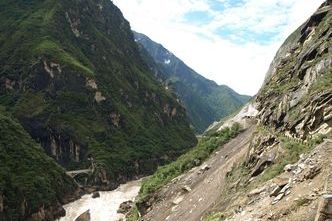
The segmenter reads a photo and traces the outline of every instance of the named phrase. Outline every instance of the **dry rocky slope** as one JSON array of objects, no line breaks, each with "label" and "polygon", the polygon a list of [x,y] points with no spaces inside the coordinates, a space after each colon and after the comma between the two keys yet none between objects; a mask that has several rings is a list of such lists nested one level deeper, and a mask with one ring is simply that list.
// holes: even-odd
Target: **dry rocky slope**
[{"label": "dry rocky slope", "polygon": [[225,126],[237,122],[246,128],[244,132],[214,153],[201,167],[197,167],[175,179],[151,197],[148,208],[141,209],[142,215],[141,220],[195,221],[200,220],[210,221],[227,220],[245,221],[252,220],[262,220],[319,221],[332,219],[331,203],[332,173],[332,56],[332,1],[326,1],[310,18],[287,39],[278,52],[268,72],[264,85],[255,99],[249,104],[236,116],[226,121],[212,126],[206,134],[217,133]]}]

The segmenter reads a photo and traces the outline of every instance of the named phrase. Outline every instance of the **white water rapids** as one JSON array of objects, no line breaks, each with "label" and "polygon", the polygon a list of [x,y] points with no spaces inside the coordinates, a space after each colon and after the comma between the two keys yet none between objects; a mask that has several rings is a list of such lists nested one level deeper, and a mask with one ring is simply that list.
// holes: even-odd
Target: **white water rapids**
[{"label": "white water rapids", "polygon": [[117,221],[122,218],[124,218],[124,214],[118,214],[117,211],[119,208],[120,204],[126,201],[131,200],[133,201],[138,194],[140,188],[141,182],[140,180],[134,181],[121,185],[115,190],[111,191],[100,192],[100,198],[92,198],[92,194],[83,195],[82,198],[66,205],[63,206],[66,211],[66,216],[59,219],[58,221],[75,221],[76,218],[88,210],[90,209],[91,221]]}]

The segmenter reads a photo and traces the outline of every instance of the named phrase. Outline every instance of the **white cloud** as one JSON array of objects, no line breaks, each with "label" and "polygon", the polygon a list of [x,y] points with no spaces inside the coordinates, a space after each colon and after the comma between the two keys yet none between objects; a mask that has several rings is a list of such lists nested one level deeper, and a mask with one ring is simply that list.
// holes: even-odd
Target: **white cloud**
[{"label": "white cloud", "polygon": [[[200,74],[221,84],[226,84],[240,93],[254,95],[262,84],[265,74],[278,48],[286,37],[307,19],[324,0],[312,0],[308,1],[298,0],[243,0],[236,6],[232,6],[231,0],[214,0],[216,2],[222,2],[227,7],[222,11],[212,10],[208,3],[212,0],[112,0],[122,11],[131,24],[133,30],[146,34],[153,40],[162,44]],[[205,11],[214,18],[207,24],[186,23],[184,17],[190,11]],[[265,33],[273,33],[270,41],[262,42],[261,39],[243,38],[248,35],[258,36]],[[234,31],[227,36],[217,35],[216,30],[221,27],[228,27]]]}]

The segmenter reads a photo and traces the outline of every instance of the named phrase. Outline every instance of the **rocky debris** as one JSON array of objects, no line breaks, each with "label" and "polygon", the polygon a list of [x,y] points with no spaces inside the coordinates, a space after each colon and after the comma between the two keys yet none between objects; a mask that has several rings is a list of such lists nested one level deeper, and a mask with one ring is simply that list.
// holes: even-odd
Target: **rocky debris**
[{"label": "rocky debris", "polygon": [[97,191],[92,193],[92,198],[99,198],[100,197],[100,193]]},{"label": "rocky debris", "polygon": [[270,193],[271,194],[268,196],[273,197],[279,196],[278,195],[281,190],[280,185],[279,187],[278,185],[274,187]]},{"label": "rocky debris", "polygon": [[174,205],[178,205],[179,204],[183,201],[184,197],[185,196],[179,196],[175,198],[172,202]]},{"label": "rocky debris", "polygon": [[75,219],[75,221],[90,221],[91,220],[90,211],[88,210]]},{"label": "rocky debris", "polygon": [[193,190],[188,186],[186,185],[182,187],[182,190],[185,192],[190,192]]},{"label": "rocky debris", "polygon": [[58,73],[62,73],[62,70],[60,64],[54,63],[55,62],[50,62],[49,64],[45,61],[43,61],[44,66],[44,70],[49,74],[51,78],[54,78],[55,76],[56,71]]},{"label": "rocky debris", "polygon": [[79,28],[81,21],[80,23],[80,19],[71,18],[68,12],[65,13],[66,19],[70,25],[71,29],[73,33],[76,37],[80,37],[81,35],[81,31],[80,33]]},{"label": "rocky debris", "polygon": [[122,203],[121,202],[119,209],[118,208],[117,213],[126,214],[133,208],[134,204],[134,202],[130,200]]},{"label": "rocky debris", "polygon": [[285,172],[290,172],[294,170],[295,170],[296,166],[292,165],[293,164],[289,164],[285,166],[284,169]]},{"label": "rocky debris", "polygon": [[[285,196],[290,194],[290,191],[291,185],[289,182],[288,184],[284,186],[284,187],[280,189],[280,186],[278,186],[280,190],[279,192],[275,191],[273,194],[273,195],[277,195],[272,202],[272,206],[273,205],[277,203]],[[271,197],[272,192],[270,195]]]},{"label": "rocky debris", "polygon": [[91,88],[94,89],[98,89],[98,87],[96,81],[93,79],[86,79],[86,86]]},{"label": "rocky debris", "polygon": [[332,220],[332,194],[328,194],[330,195],[324,195],[322,201],[320,202],[319,209],[318,209],[315,221],[325,221]]},{"label": "rocky debris", "polygon": [[207,171],[212,167],[206,164],[205,164],[203,165],[202,165],[198,172],[198,174],[201,174]]},{"label": "rocky debris", "polygon": [[264,186],[260,188],[257,188],[251,191],[248,195],[248,197],[254,196],[262,193],[266,191],[267,187],[265,186]]},{"label": "rocky debris", "polygon": [[260,159],[260,160],[256,166],[253,170],[251,174],[251,177],[254,177],[262,173],[267,167],[273,163],[274,157],[275,156],[264,156],[264,157]]},{"label": "rocky debris", "polygon": [[306,168],[305,169],[300,179],[301,180],[305,180],[312,179],[316,176],[321,172],[321,167],[315,166],[310,166]]},{"label": "rocky debris", "polygon": [[[265,125],[269,125],[280,131],[289,131],[293,137],[305,138],[312,133],[321,133],[325,134],[332,130],[331,125],[319,130],[322,124],[327,123],[330,118],[331,112],[326,111],[332,104],[330,97],[332,93],[326,86],[321,93],[313,93],[311,89],[313,85],[323,77],[329,75],[332,65],[330,37],[331,35],[329,23],[325,18],[328,13],[331,13],[332,7],[330,3],[325,2],[315,14],[299,29],[295,32],[286,41],[280,49],[272,63],[263,87],[258,95],[256,99],[260,121]],[[276,91],[275,88],[281,88],[277,85],[285,85],[281,90]]]},{"label": "rocky debris", "polygon": [[95,97],[94,97],[96,102],[99,103],[107,99],[105,98],[107,97],[102,96],[102,93],[98,91],[95,93]]},{"label": "rocky debris", "polygon": [[110,117],[113,125],[117,127],[119,127],[121,118],[121,115],[117,113],[114,112],[110,114]]}]

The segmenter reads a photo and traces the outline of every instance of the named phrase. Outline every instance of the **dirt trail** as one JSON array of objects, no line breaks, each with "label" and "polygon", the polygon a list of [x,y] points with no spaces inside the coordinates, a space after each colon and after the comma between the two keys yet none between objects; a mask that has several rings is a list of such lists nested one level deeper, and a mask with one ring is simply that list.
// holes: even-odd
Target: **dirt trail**
[{"label": "dirt trail", "polygon": [[246,155],[252,135],[256,127],[252,126],[225,145],[211,156],[202,166],[194,168],[187,173],[175,179],[172,183],[168,185],[160,191],[159,196],[160,201],[154,204],[150,211],[141,219],[145,221],[195,221],[200,220],[204,213],[211,208],[220,196],[222,188],[224,185],[226,173],[232,168],[233,164]]}]

